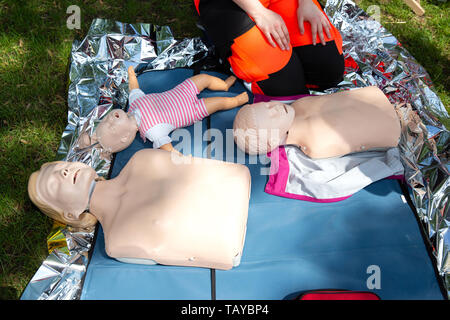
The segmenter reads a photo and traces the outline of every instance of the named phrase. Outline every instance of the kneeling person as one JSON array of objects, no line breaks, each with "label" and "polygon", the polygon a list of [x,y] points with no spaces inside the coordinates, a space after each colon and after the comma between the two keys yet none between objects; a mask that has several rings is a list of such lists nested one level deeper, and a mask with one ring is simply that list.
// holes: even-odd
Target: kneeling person
[{"label": "kneeling person", "polygon": [[310,158],[325,158],[342,156],[351,153],[386,148],[396,147],[399,141],[401,128],[399,119],[393,106],[379,88],[372,86],[359,89],[318,96],[310,96],[298,99],[289,105],[276,101],[264,102],[243,106],[235,117],[233,130],[236,143],[240,149],[252,155],[268,153],[280,145],[296,145]]}]

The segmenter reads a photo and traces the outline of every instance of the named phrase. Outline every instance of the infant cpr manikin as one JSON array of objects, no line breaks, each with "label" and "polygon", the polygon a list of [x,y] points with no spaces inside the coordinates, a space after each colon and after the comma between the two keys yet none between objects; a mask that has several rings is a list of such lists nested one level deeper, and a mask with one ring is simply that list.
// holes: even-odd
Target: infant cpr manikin
[{"label": "infant cpr manikin", "polygon": [[96,173],[91,167],[77,162],[56,162],[44,164],[39,171],[33,173],[29,180],[28,189],[30,198],[44,213],[57,220],[78,227],[84,227],[94,224],[98,218],[104,231],[106,251],[109,256],[125,262],[203,267],[221,269],[229,269],[238,264],[243,248],[246,228],[250,189],[250,176],[248,168],[243,165],[207,159],[181,156],[177,154],[158,149],[144,149],[136,153],[129,161],[116,178],[96,181]]},{"label": "infant cpr manikin", "polygon": [[233,129],[236,143],[241,149],[250,154],[265,154],[273,150],[280,145],[296,145],[309,157],[315,159],[343,156],[350,153],[385,148],[397,147],[400,136],[400,123],[394,108],[384,94],[379,88],[372,86],[359,89],[318,96],[311,96],[300,98],[289,105],[276,101],[256,103],[242,107],[236,116]]}]

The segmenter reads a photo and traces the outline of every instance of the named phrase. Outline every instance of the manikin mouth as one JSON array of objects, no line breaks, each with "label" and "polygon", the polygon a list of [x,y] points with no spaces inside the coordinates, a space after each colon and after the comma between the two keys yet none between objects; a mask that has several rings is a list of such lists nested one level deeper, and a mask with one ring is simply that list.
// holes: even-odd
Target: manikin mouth
[{"label": "manikin mouth", "polygon": [[73,179],[73,184],[77,183],[76,182],[77,177],[78,173],[81,169],[78,169],[75,173]]},{"label": "manikin mouth", "polygon": [[288,113],[288,112],[287,108],[285,104],[283,104],[283,107],[286,113]]}]

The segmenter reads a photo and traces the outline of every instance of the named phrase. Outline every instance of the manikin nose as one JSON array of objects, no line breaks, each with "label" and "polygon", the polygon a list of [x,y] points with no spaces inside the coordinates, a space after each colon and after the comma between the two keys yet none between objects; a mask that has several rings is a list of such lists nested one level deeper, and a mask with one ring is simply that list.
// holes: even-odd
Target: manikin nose
[{"label": "manikin nose", "polygon": [[63,177],[67,177],[69,175],[69,171],[66,167],[65,169],[61,170],[61,174]]},{"label": "manikin nose", "polygon": [[115,111],[114,111],[107,117],[107,121],[111,123],[114,123],[115,120],[120,119],[120,115],[119,112]]}]

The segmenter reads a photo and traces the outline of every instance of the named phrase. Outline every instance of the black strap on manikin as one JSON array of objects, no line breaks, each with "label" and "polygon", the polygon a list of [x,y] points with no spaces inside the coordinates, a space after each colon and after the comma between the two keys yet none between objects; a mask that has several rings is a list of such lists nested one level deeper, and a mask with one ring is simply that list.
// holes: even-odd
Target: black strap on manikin
[{"label": "black strap on manikin", "polygon": [[216,284],[215,269],[210,269],[211,279],[211,300],[216,300]]}]

